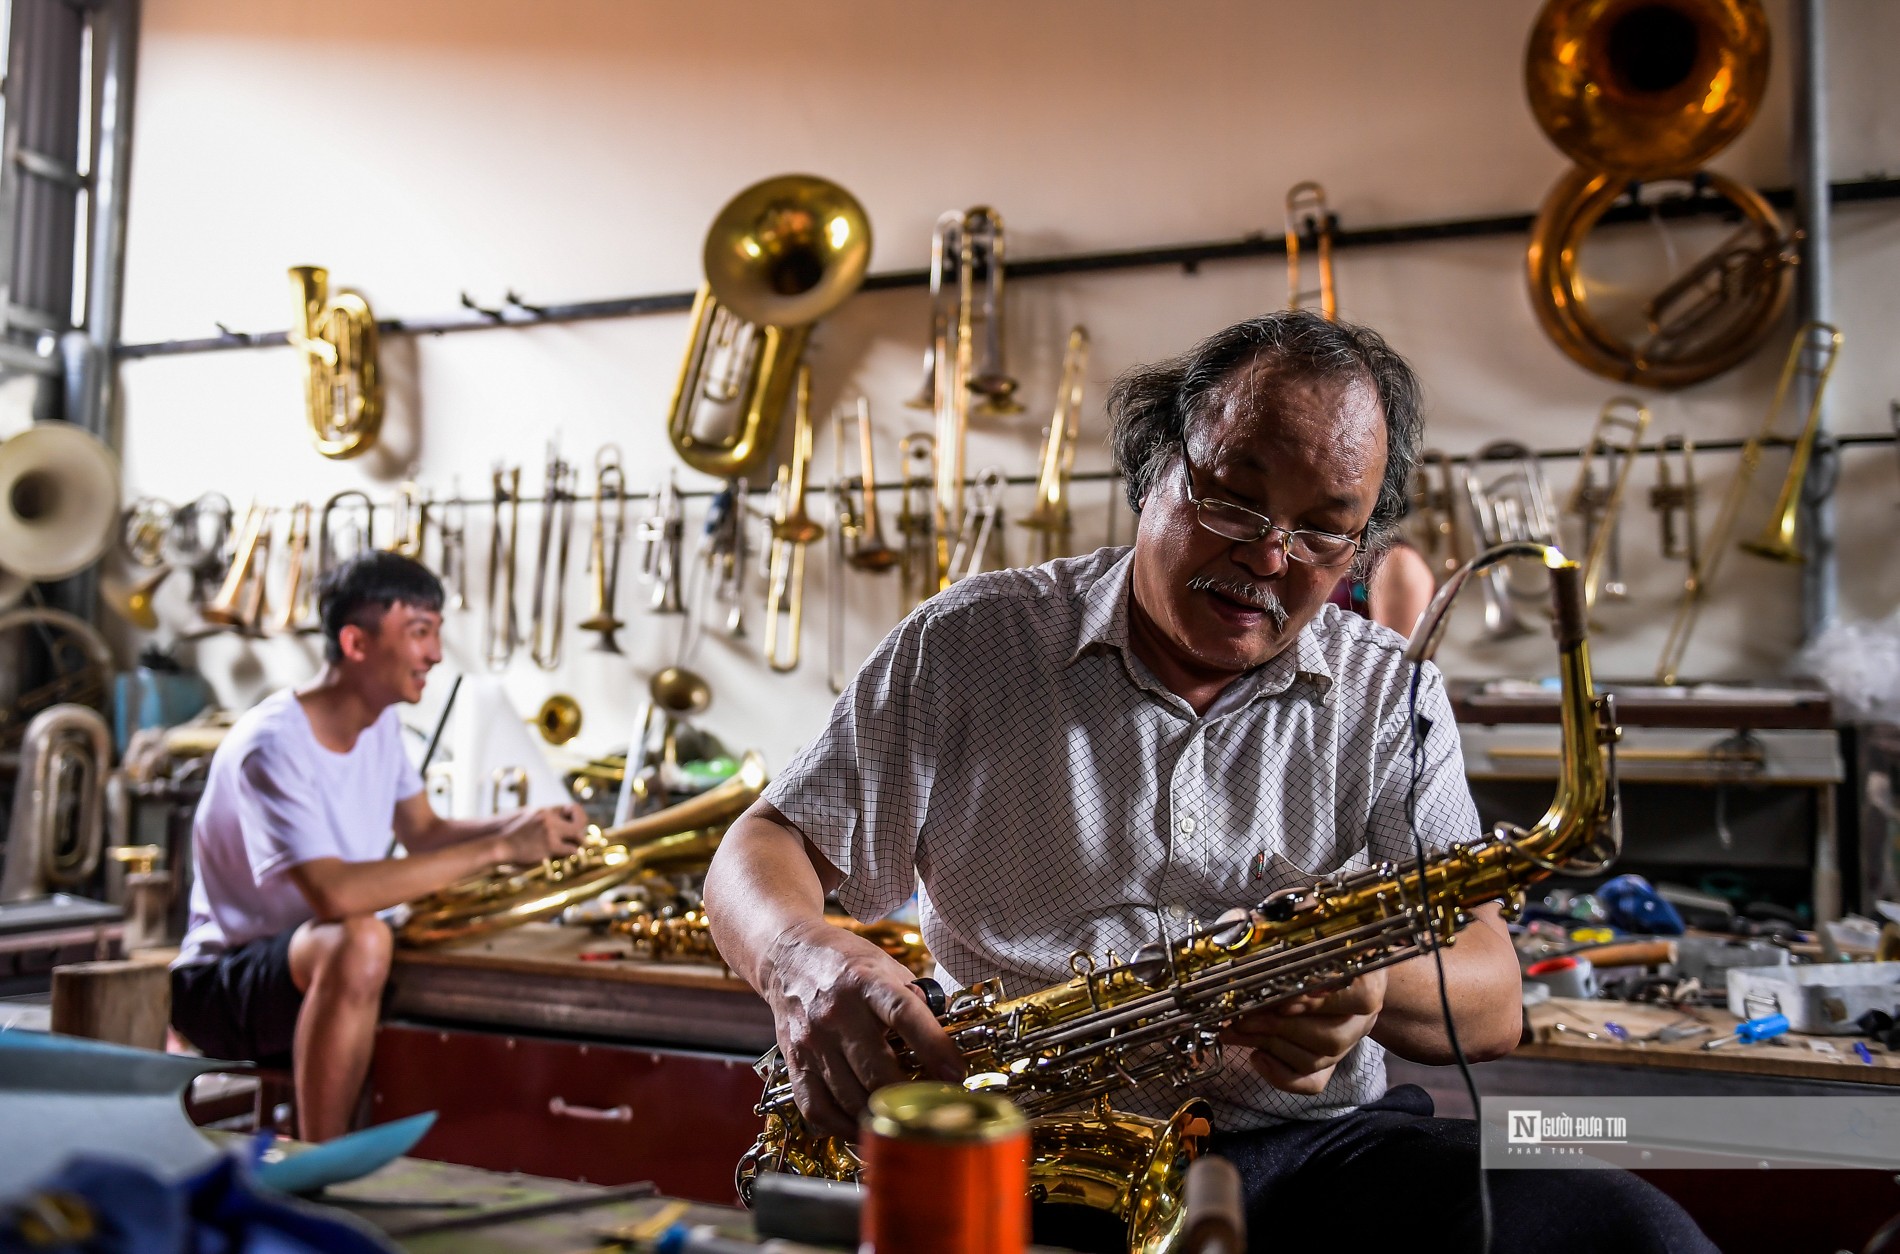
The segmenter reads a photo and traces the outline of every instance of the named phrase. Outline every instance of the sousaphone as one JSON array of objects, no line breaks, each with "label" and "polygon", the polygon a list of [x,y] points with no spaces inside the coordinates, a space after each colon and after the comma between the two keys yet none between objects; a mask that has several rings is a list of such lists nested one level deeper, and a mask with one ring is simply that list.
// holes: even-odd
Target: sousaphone
[{"label": "sousaphone", "polygon": [[[1534,309],[1543,328],[1567,356],[1602,377],[1667,389],[1684,387],[1726,371],[1754,351],[1770,333],[1787,302],[1793,241],[1764,197],[1743,183],[1701,168],[1749,125],[1766,91],[1770,34],[1759,0],[1549,0],[1535,23],[1526,57],[1526,84],[1533,113],[1545,133],[1577,165],[1559,180],[1540,209],[1527,253],[1527,272]],[[1606,285],[1585,283],[1580,264],[1585,241],[1598,221],[1639,182],[1688,181],[1695,196],[1714,196],[1730,203],[1740,223],[1715,249],[1684,268],[1621,320],[1592,307],[1592,296],[1608,296]]]}]

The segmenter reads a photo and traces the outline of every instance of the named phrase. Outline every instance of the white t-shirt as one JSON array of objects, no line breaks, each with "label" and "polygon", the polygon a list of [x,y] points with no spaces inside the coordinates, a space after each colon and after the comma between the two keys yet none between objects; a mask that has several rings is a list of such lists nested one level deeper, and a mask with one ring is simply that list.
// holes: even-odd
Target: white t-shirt
[{"label": "white t-shirt", "polygon": [[285,871],[302,863],[329,857],[358,862],[384,859],[389,848],[395,805],[423,790],[422,778],[408,758],[395,708],[388,707],[345,754],[327,749],[318,741],[294,690],[271,695],[239,719],[215,753],[193,826],[194,879],[189,927],[176,966],[209,961],[227,949],[287,930],[313,917],[309,905]]}]

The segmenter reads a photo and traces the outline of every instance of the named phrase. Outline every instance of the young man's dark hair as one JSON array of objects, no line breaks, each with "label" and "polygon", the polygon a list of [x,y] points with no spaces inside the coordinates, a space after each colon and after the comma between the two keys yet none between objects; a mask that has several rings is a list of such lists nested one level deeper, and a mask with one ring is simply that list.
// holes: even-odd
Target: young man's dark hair
[{"label": "young man's dark hair", "polygon": [[325,574],[318,585],[319,610],[327,662],[336,663],[343,659],[339,633],[351,624],[372,632],[392,605],[399,603],[439,613],[444,603],[444,590],[438,577],[421,563],[397,553],[378,550],[359,554],[346,560]]}]

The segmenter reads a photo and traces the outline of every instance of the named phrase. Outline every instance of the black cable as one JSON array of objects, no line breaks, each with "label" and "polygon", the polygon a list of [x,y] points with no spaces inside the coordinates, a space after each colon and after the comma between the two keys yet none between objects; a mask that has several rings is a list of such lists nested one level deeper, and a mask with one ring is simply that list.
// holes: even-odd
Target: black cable
[{"label": "black cable", "polygon": [[1443,946],[1438,941],[1430,918],[1427,888],[1427,859],[1417,817],[1417,794],[1424,750],[1425,731],[1420,722],[1417,707],[1423,662],[1414,662],[1408,696],[1408,721],[1411,738],[1410,767],[1406,812],[1419,880],[1419,900],[1428,913],[1425,925],[1433,938],[1430,947],[1436,969],[1441,1010],[1449,1041],[1472,1106],[1474,1120],[1478,1122],[1479,1144],[1477,1190],[1480,1219],[1480,1253],[1489,1254],[1493,1241],[1493,1221],[1483,1154],[1483,1132],[1479,1093],[1459,1041],[1449,999],[1448,984],[1442,958]]}]

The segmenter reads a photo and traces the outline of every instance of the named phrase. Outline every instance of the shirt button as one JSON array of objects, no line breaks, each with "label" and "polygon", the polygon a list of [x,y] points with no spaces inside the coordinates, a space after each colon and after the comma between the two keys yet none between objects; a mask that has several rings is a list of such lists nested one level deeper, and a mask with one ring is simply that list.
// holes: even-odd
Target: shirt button
[{"label": "shirt button", "polygon": [[1168,907],[1168,912],[1171,917],[1177,920],[1186,918],[1188,913],[1185,907],[1178,905]]},{"label": "shirt button", "polygon": [[1195,829],[1195,820],[1191,817],[1186,817],[1180,820],[1179,828],[1182,833],[1187,834],[1191,834]]}]

